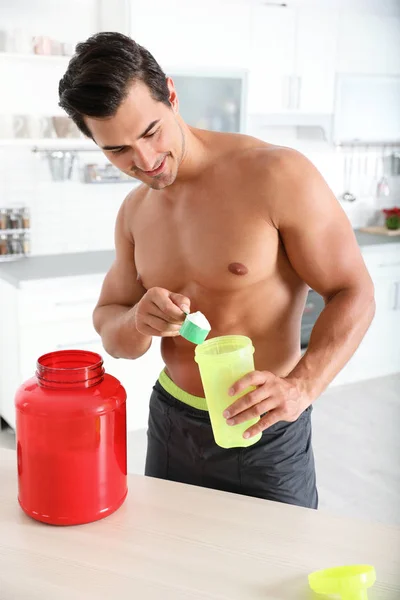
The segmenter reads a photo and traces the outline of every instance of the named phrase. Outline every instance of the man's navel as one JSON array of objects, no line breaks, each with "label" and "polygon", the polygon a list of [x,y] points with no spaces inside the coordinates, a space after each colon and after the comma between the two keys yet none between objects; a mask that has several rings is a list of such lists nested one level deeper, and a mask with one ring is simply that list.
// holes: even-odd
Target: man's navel
[{"label": "man's navel", "polygon": [[238,262],[234,262],[229,264],[228,269],[232,274],[239,275],[244,275],[248,274],[248,268],[243,264]]}]

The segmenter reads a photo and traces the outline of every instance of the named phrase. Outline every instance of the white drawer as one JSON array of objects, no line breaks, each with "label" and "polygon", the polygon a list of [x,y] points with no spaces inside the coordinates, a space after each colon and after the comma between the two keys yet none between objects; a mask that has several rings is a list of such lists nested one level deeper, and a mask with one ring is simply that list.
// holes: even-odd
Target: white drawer
[{"label": "white drawer", "polygon": [[33,282],[35,285],[24,286],[18,293],[18,318],[21,325],[70,320],[85,319],[91,320],[93,311],[98,300],[104,276],[91,276],[89,277],[63,278]]},{"label": "white drawer", "polygon": [[384,246],[384,245],[379,246],[363,247],[362,250],[362,254],[367,267],[370,271],[378,269],[385,272],[395,268],[400,268],[400,242],[398,243]]}]

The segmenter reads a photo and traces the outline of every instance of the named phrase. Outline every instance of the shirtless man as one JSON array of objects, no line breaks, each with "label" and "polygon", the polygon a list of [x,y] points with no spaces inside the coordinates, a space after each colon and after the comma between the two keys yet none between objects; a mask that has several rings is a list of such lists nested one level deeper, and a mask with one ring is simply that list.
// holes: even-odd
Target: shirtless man
[{"label": "shirtless man", "polygon": [[[374,315],[374,290],[351,227],[335,197],[315,167],[298,151],[268,144],[247,135],[218,133],[189,127],[181,118],[175,86],[148,51],[120,33],[100,33],[79,45],[60,84],[60,103],[85,135],[91,137],[117,168],[144,183],[122,202],[115,226],[116,259],[105,279],[93,319],[106,351],[115,358],[138,359],[149,349],[154,336],[162,337],[162,354],[166,367],[151,394],[146,467],[145,474],[314,508],[318,506],[311,438],[311,405],[355,352]],[[210,337],[234,334],[250,336],[255,347],[255,371],[234,385],[233,395],[253,384],[257,388],[232,404],[225,416],[231,425],[262,415],[261,420],[243,435],[252,437],[263,430],[261,441],[247,448],[221,449],[214,442],[198,369],[194,359],[194,345],[178,335],[187,311],[202,311],[212,326]],[[308,349],[302,358],[300,348],[300,324],[309,286],[324,297],[326,305],[313,330]]]}]

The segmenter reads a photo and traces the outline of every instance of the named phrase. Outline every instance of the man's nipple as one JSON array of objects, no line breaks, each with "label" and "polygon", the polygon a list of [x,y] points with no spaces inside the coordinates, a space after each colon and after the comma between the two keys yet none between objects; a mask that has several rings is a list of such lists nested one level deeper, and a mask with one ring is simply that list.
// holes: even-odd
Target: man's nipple
[{"label": "man's nipple", "polygon": [[243,264],[238,262],[234,262],[229,264],[228,269],[232,274],[239,275],[244,275],[248,274],[248,268]]}]

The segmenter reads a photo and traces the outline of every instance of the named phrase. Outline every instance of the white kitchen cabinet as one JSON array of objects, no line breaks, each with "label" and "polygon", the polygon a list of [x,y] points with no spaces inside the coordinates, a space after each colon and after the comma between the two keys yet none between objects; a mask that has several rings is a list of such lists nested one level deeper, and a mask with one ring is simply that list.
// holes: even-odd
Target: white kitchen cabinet
[{"label": "white kitchen cabinet", "polygon": [[[337,77],[333,138],[336,143],[357,141],[373,145],[374,141],[378,145],[392,143],[396,140],[400,140],[400,75],[359,75],[341,74]],[[368,114],[368,120],[364,116]]]},{"label": "white kitchen cabinet", "polygon": [[337,33],[338,17],[336,13],[330,12],[299,10],[297,20],[294,76],[297,76],[296,83],[298,87],[296,96],[297,102],[296,108],[301,112],[320,113],[332,113],[334,105],[335,77],[335,71],[337,48]]},{"label": "white kitchen cabinet", "polygon": [[341,14],[339,24],[337,71],[341,73],[376,74],[400,74],[400,18],[359,13],[352,18],[349,14]]},{"label": "white kitchen cabinet", "polygon": [[220,70],[224,68],[247,68],[249,61],[250,9],[246,2],[239,0],[205,0],[193,3],[185,0],[172,0],[168,2],[157,0],[148,3],[131,0],[131,34],[134,39],[149,50],[165,70],[176,68],[208,68]]},{"label": "white kitchen cabinet", "polygon": [[106,371],[120,380],[127,392],[127,426],[129,431],[146,427],[148,415],[148,403],[152,388],[164,365],[160,353],[160,341],[155,339],[149,351],[142,357],[134,361],[113,358],[106,353],[92,324],[92,312],[99,294],[104,275],[89,275],[74,277],[62,277],[44,280],[24,282],[17,288],[0,279],[0,307],[3,315],[8,315],[1,323],[0,350],[0,414],[13,428],[15,424],[14,397],[17,389],[21,383],[34,375],[37,358],[47,352],[66,349],[80,349],[98,352],[103,358]]},{"label": "white kitchen cabinet", "polygon": [[278,112],[290,108],[291,77],[294,73],[295,25],[295,13],[292,9],[260,5],[255,4],[252,8],[251,21],[251,55],[249,75],[248,106],[249,113],[258,114],[270,112]]},{"label": "white kitchen cabinet", "polygon": [[314,113],[331,113],[333,109],[337,34],[337,14],[313,10],[311,13],[305,8],[293,9],[286,7],[265,6],[260,3],[252,7],[252,50],[250,66],[248,109],[253,114],[270,112],[295,111]]},{"label": "white kitchen cabinet", "polygon": [[400,372],[400,243],[387,246],[372,246],[363,248],[363,256],[375,286],[376,313],[375,317],[368,331],[356,352],[331,385],[339,385]]}]

